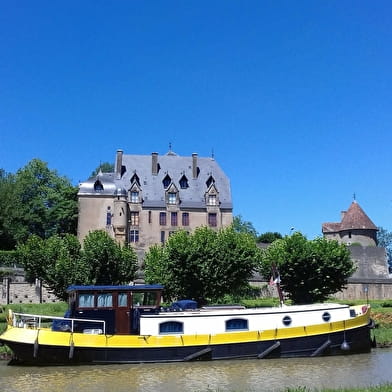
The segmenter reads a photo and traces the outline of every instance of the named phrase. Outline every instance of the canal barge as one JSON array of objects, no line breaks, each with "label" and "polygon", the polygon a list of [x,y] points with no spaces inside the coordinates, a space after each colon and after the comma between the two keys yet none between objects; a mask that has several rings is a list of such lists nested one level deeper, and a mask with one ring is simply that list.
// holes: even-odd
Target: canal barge
[{"label": "canal barge", "polygon": [[370,331],[372,324],[369,305],[352,306],[330,303],[257,308],[247,308],[240,306],[224,306],[198,307],[195,301],[188,300],[178,301],[164,308],[161,301],[163,285],[131,285],[126,286],[72,286],[68,289],[69,307],[64,317],[57,317],[9,312],[7,330],[0,337],[0,343],[8,346],[13,352],[12,364],[55,365],[167,362],[256,358],[260,359],[273,358],[308,357],[369,352],[372,346]]}]

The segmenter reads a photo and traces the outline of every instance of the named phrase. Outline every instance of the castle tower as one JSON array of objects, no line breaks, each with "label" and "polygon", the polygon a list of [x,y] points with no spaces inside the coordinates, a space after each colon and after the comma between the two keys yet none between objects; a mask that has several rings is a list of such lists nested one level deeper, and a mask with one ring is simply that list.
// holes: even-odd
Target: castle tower
[{"label": "castle tower", "polygon": [[333,223],[323,223],[322,228],[322,232],[325,238],[338,240],[340,242],[348,245],[355,244],[359,244],[363,246],[377,246],[377,227],[366,214],[356,201],[354,200],[347,211],[342,211],[341,222]]}]

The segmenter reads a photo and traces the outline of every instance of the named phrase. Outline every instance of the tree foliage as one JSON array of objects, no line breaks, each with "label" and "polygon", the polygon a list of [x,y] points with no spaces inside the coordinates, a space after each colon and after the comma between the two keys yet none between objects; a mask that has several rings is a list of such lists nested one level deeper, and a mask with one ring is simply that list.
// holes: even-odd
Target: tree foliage
[{"label": "tree foliage", "polygon": [[238,294],[248,287],[248,281],[257,265],[260,252],[256,245],[254,237],[249,234],[236,232],[232,226],[218,231],[206,227],[196,228],[193,234],[188,234],[184,231],[179,231],[169,237],[168,241],[162,246],[155,245],[150,248],[145,257],[145,277],[147,282],[165,284],[167,298],[192,298],[202,303],[210,301],[217,301],[227,294]]},{"label": "tree foliage", "polygon": [[84,262],[89,268],[89,283],[98,285],[103,284],[122,284],[129,283],[134,277],[137,267],[137,256],[133,249],[125,246],[123,247],[119,244],[104,231],[98,230],[90,233],[86,237],[83,243],[83,251],[82,258]]},{"label": "tree foliage", "polygon": [[236,232],[241,233],[251,234],[253,237],[257,237],[257,232],[253,225],[250,221],[244,221],[241,215],[238,215],[233,217],[233,227]]},{"label": "tree foliage", "polygon": [[92,172],[90,177],[95,177],[100,171],[103,173],[110,173],[114,172],[114,164],[108,162],[104,162],[102,163],[93,170],[95,171]]},{"label": "tree foliage", "polygon": [[263,243],[271,243],[278,239],[282,239],[283,238],[281,234],[277,232],[266,232],[258,236],[257,241]]},{"label": "tree foliage", "polygon": [[389,271],[392,272],[392,232],[389,232],[385,229],[379,226],[377,234],[377,239],[378,245],[385,248],[386,249],[389,268]]},{"label": "tree foliage", "polygon": [[104,232],[97,231],[89,233],[84,242],[83,251],[76,236],[68,234],[64,236],[55,235],[47,239],[43,239],[36,235],[32,235],[26,242],[17,247],[17,256],[19,261],[24,267],[27,280],[32,282],[37,278],[41,279],[46,287],[53,291],[56,296],[64,300],[67,298],[66,289],[73,284],[124,284],[133,279],[136,268],[137,257],[133,250],[126,247],[122,248]]},{"label": "tree foliage", "polygon": [[82,261],[80,257],[80,245],[78,239],[73,235],[69,234],[62,237],[55,235],[47,239],[43,239],[36,235],[32,235],[25,243],[17,247],[17,252],[19,261],[24,267],[27,280],[31,282],[38,278],[43,280],[45,286],[52,290],[56,296],[63,300],[67,299],[66,288],[72,284],[83,284],[88,283],[88,268]]},{"label": "tree foliage", "polygon": [[271,268],[275,264],[279,271],[282,288],[289,298],[295,303],[309,303],[323,301],[333,294],[341,290],[345,285],[355,269],[354,264],[351,259],[349,250],[346,245],[340,244],[336,241],[319,238],[312,240],[308,240],[301,233],[297,232],[290,236],[287,236],[282,239],[274,241],[267,249],[263,250],[261,266],[261,272],[265,278],[271,276]]},{"label": "tree foliage", "polygon": [[10,249],[27,240],[29,236],[34,234],[44,239],[48,238],[56,234],[76,234],[78,208],[77,207],[77,188],[71,185],[67,178],[59,176],[56,171],[50,170],[45,162],[35,158],[14,175],[6,174],[2,171],[0,178],[0,193],[1,199],[0,218],[0,249]]},{"label": "tree foliage", "polygon": [[7,173],[2,169],[0,169],[0,249],[8,250],[13,249],[15,245],[15,241],[11,231],[13,218],[9,215],[12,213],[13,199],[13,189],[15,181],[14,177],[11,173]]}]

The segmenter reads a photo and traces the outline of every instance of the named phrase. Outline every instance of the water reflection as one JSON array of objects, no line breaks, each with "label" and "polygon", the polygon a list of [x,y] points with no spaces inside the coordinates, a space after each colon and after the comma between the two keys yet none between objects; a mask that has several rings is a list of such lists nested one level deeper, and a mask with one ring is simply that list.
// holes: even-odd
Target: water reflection
[{"label": "water reflection", "polygon": [[355,355],[343,357],[310,358],[275,360],[258,360],[224,361],[166,364],[114,365],[67,367],[11,367],[0,361],[0,391],[15,392],[107,392],[144,392],[221,391],[282,391],[285,387],[306,386],[310,388],[331,388],[375,385],[392,381],[392,374],[388,365],[392,360],[392,349],[378,349],[369,354]]}]

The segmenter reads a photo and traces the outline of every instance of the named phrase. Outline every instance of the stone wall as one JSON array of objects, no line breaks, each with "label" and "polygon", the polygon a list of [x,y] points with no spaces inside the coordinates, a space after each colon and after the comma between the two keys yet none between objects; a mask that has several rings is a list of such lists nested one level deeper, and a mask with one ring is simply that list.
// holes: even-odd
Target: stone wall
[{"label": "stone wall", "polygon": [[385,248],[372,246],[351,245],[349,248],[351,255],[352,260],[356,263],[357,269],[354,273],[352,278],[359,279],[372,279],[389,278],[387,256]]},{"label": "stone wall", "polygon": [[344,300],[356,300],[360,299],[367,300],[392,300],[392,279],[358,279],[350,278],[346,288],[341,292],[335,294],[334,296],[339,299]]},{"label": "stone wall", "polygon": [[49,292],[46,288],[42,286],[42,282],[39,280],[37,280],[34,285],[26,282],[12,281],[8,278],[4,278],[0,284],[0,305],[12,304],[27,303],[34,303],[57,302],[58,300],[54,294]]}]

